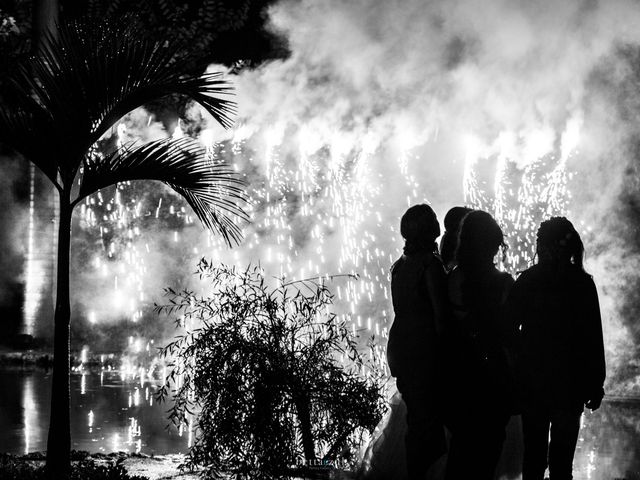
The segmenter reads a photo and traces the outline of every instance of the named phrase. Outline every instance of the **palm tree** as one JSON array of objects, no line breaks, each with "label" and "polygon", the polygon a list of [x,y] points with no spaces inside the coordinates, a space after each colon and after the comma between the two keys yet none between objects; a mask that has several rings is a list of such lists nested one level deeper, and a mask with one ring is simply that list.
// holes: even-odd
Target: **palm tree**
[{"label": "palm tree", "polygon": [[54,358],[50,423],[47,453],[47,472],[56,479],[68,477],[70,465],[69,382],[70,344],[69,258],[72,212],[79,202],[100,189],[122,181],[149,179],[164,182],[184,197],[205,226],[222,235],[229,246],[240,241],[241,233],[237,219],[248,220],[243,208],[245,197],[243,183],[231,169],[222,165],[207,164],[204,160],[204,149],[191,139],[153,141],[144,145],[128,145],[98,158],[89,151],[123,116],[140,106],[168,95],[182,95],[200,104],[223,126],[230,127],[235,105],[228,98],[231,88],[218,73],[185,72],[175,60],[183,50],[181,45],[154,42],[136,34],[134,25],[121,26],[93,20],[59,25],[55,32],[46,34],[40,52],[9,73],[8,83],[10,90],[3,95],[5,103],[0,111],[0,142],[33,163],[47,176],[59,193],[59,212],[57,279],[54,337]]}]

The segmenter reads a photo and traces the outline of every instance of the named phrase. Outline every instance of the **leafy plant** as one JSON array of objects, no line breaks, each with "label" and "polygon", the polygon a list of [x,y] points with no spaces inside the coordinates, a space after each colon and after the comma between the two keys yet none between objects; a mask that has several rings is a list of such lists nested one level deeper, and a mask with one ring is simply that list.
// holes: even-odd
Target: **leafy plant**
[{"label": "leafy plant", "polygon": [[199,295],[190,290],[166,290],[167,303],[156,307],[157,313],[177,316],[176,327],[185,330],[160,352],[171,361],[170,372],[159,392],[160,399],[173,399],[168,418],[177,426],[188,425],[195,416],[196,437],[184,467],[204,467],[201,474],[207,478],[220,478],[223,473],[238,478],[266,479],[286,478],[319,465],[352,466],[365,431],[371,432],[380,420],[384,409],[380,387],[381,374],[372,361],[357,349],[356,338],[331,309],[333,297],[323,279],[288,282],[280,280],[269,283],[260,267],[250,266],[244,270],[224,266],[215,266],[203,259],[198,266],[198,275],[209,283],[209,294]]}]

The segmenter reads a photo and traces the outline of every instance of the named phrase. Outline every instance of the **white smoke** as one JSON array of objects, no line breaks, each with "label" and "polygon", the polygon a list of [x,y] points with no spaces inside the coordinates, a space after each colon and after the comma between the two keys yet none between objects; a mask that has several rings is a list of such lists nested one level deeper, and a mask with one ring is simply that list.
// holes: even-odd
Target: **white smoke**
[{"label": "white smoke", "polygon": [[[637,352],[640,335],[633,328],[627,311],[631,295],[627,286],[638,281],[638,246],[625,241],[623,226],[629,221],[620,206],[620,197],[630,191],[628,168],[637,160],[629,143],[638,132],[632,112],[640,112],[638,98],[619,98],[615,90],[636,77],[629,60],[620,53],[623,46],[640,46],[640,6],[630,1],[539,1],[293,0],[281,2],[270,11],[273,27],[288,36],[292,56],[234,77],[239,109],[238,127],[225,133],[195,107],[188,115],[191,122],[201,122],[204,143],[227,140],[234,147],[219,154],[232,159],[250,181],[249,192],[256,201],[253,226],[248,229],[245,243],[232,252],[208,247],[205,234],[188,234],[198,238],[196,247],[180,242],[177,250],[163,250],[157,257],[165,259],[195,248],[192,265],[146,262],[155,279],[172,279],[174,268],[190,270],[199,256],[206,255],[232,263],[261,262],[269,274],[297,277],[320,273],[359,272],[364,279],[349,292],[347,303],[363,329],[369,321],[383,329],[390,323],[387,270],[400,251],[399,218],[409,204],[429,200],[441,218],[449,207],[464,202],[463,178],[470,145],[476,151],[481,167],[490,179],[496,165],[485,158],[500,152],[520,169],[551,153],[567,161],[567,169],[575,174],[569,184],[572,193],[568,215],[584,233],[590,270],[600,290],[610,375]],[[614,385],[620,393],[637,387],[629,383]],[[145,136],[145,125],[139,122],[136,131]],[[492,194],[491,184],[481,186]]]},{"label": "white smoke", "polygon": [[[625,46],[637,46],[640,41],[640,6],[630,1],[446,1],[434,2],[418,1],[283,1],[271,11],[273,26],[287,35],[292,53],[290,58],[241,75],[236,81],[240,116],[250,130],[268,135],[274,128],[281,133],[283,145],[307,144],[312,152],[325,145],[333,149],[337,138],[343,138],[347,149],[360,147],[367,137],[377,142],[374,171],[384,173],[383,195],[372,197],[386,224],[396,225],[406,197],[429,199],[440,213],[461,201],[465,141],[471,137],[487,150],[505,133],[514,137],[508,159],[522,167],[552,152],[567,157],[563,143],[580,129],[575,154],[568,160],[568,169],[576,173],[569,185],[573,196],[568,215],[585,233],[589,268],[600,289],[610,373],[637,349],[638,332],[628,330],[631,318],[625,318],[621,307],[631,301],[628,285],[638,281],[638,245],[627,245],[616,230],[616,224],[629,222],[619,209],[620,196],[628,186],[626,170],[635,160],[634,152],[628,149],[629,138],[638,130],[629,117],[621,116],[619,102],[612,102],[611,87],[635,75],[618,51]],[[394,171],[404,167],[397,162],[403,155],[415,183],[403,182]],[[262,140],[257,132],[249,141],[255,146]],[[393,235],[392,231],[372,226],[383,235]],[[266,156],[254,155],[255,162],[266,162]],[[300,140],[301,131],[313,140]],[[597,76],[609,79],[603,87]],[[264,144],[255,149],[264,152]]]}]

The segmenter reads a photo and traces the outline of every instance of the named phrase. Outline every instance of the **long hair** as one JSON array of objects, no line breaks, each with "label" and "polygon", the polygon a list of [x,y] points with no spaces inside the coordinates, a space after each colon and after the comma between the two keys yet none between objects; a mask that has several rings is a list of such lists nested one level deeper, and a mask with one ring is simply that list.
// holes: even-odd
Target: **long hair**
[{"label": "long hair", "polygon": [[437,251],[437,245],[435,241],[440,234],[440,227],[435,213],[429,205],[423,204],[418,204],[409,208],[401,218],[400,227],[401,236],[405,239],[404,254],[410,254],[422,251],[429,251],[433,252]]},{"label": "long hair", "polygon": [[460,206],[455,206],[450,209],[445,216],[444,221],[445,231],[440,243],[440,254],[443,264],[446,266],[450,265],[455,259],[455,249],[456,251],[460,226],[464,218],[472,209]]},{"label": "long hair", "polygon": [[498,224],[490,214],[484,211],[474,210],[465,216],[460,227],[456,252],[457,267],[463,271],[462,295],[463,301],[468,307],[477,308],[487,300],[482,292],[486,290],[487,284],[487,276],[494,270],[494,259],[500,248],[503,248],[503,256],[506,249],[503,232]]},{"label": "long hair", "polygon": [[549,261],[558,266],[568,263],[572,264],[584,271],[583,263],[584,261],[584,246],[579,234],[575,229],[572,223],[566,217],[553,217],[550,219],[542,222],[537,233],[537,252],[539,261]]},{"label": "long hair", "polygon": [[493,266],[493,261],[500,248],[506,249],[503,232],[493,217],[485,211],[475,210],[467,214],[464,218],[460,227],[456,252],[456,260],[459,266],[468,271],[477,271],[487,269]]}]

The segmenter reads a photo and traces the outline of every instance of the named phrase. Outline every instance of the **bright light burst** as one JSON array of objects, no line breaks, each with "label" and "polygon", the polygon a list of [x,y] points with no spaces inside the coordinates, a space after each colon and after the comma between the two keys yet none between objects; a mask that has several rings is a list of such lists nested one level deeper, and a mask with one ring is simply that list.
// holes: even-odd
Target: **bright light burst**
[{"label": "bright light burst", "polygon": [[[567,161],[576,151],[581,123],[580,117],[574,117],[567,122],[566,128],[560,137],[560,154],[553,146],[555,140],[547,130],[535,131],[520,139],[524,148],[518,149],[517,136],[512,132],[502,132],[491,146],[483,148],[475,138],[467,142],[467,152],[463,185],[466,203],[471,207],[491,212],[503,229],[509,248],[502,266],[513,274],[525,269],[534,262],[536,233],[541,221],[557,215],[569,216],[568,208],[571,195],[568,185],[570,173],[567,169]],[[495,160],[493,184],[493,195],[484,188],[478,178],[490,160]],[[516,167],[523,164],[522,168]]]},{"label": "bright light burst", "polygon": [[[187,226],[195,223],[192,214],[178,198],[142,193],[130,183],[120,184],[109,198],[100,193],[87,199],[81,209],[83,226],[98,230],[104,249],[92,263],[96,276],[111,279],[113,289],[110,295],[112,310],[103,314],[117,313],[135,321],[141,317],[148,295],[158,295],[145,289],[145,279],[149,271],[149,256],[159,243],[147,241],[143,224],[149,217],[161,223],[163,229],[182,252],[188,252],[194,264],[199,256],[237,265],[259,262],[269,275],[300,279],[339,273],[358,274],[359,280],[334,285],[337,312],[351,323],[353,332],[386,338],[392,317],[390,313],[389,267],[399,254],[398,218],[405,206],[426,201],[418,173],[412,166],[420,160],[410,139],[405,142],[408,147],[395,156],[396,165],[386,171],[381,167],[378,152],[384,147],[370,134],[354,136],[336,130],[320,133],[306,124],[291,132],[289,127],[275,125],[257,131],[241,124],[229,140],[216,143],[210,130],[204,130],[200,138],[205,144],[209,162],[227,161],[248,176],[252,223],[245,231],[245,243],[232,251],[226,249],[221,239],[208,235],[195,244]],[[533,132],[527,135],[504,131],[491,143],[469,134],[464,141],[466,149],[465,168],[462,180],[466,204],[472,207],[490,211],[504,228],[510,247],[503,267],[512,272],[526,268],[533,258],[536,228],[542,218],[566,212],[569,199],[567,161],[578,143],[580,122],[571,120],[559,138],[561,146],[557,154],[547,131]],[[400,202],[388,198],[391,186],[403,196]],[[381,362],[384,342],[377,341]],[[92,309],[92,323],[101,318]],[[124,136],[126,129],[119,125],[117,133]]]}]

